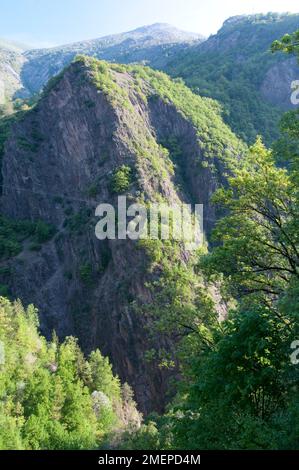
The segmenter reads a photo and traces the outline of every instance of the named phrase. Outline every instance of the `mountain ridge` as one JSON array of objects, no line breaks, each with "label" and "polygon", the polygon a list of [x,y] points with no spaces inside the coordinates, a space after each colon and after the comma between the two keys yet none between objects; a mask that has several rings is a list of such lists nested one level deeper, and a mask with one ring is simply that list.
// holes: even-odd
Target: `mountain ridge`
[{"label": "mountain ridge", "polygon": [[[156,66],[165,61],[165,56],[180,48],[184,48],[189,43],[203,40],[202,36],[196,33],[186,32],[166,23],[156,23],[140,27],[128,32],[121,33],[100,37],[95,39],[79,41],[65,45],[49,48],[21,50],[12,46],[8,50],[4,42],[2,48],[0,42],[0,105],[9,104],[10,99],[21,98],[26,98],[41,91],[42,87],[46,85],[47,81],[59,72],[74,59],[77,54],[82,54],[94,56],[107,60],[124,63],[146,61],[150,63],[155,62]],[[12,68],[8,73],[7,67]],[[13,53],[13,61],[10,57]],[[14,76],[18,76],[17,81]]]},{"label": "mountain ridge", "polygon": [[56,75],[79,54],[90,55],[103,60],[121,63],[141,63],[150,65],[154,69],[162,70],[174,77],[181,77],[194,92],[214,99],[222,103],[224,119],[243,140],[253,143],[257,135],[262,135],[268,146],[279,137],[278,124],[284,111],[292,108],[290,97],[291,82],[297,79],[296,58],[288,58],[281,54],[271,54],[270,49],[272,41],[299,28],[299,14],[288,14],[269,13],[261,14],[235,16],[227,19],[217,33],[204,40],[202,38],[194,39],[191,33],[185,33],[164,22],[141,27],[129,32],[52,48],[31,50],[21,54],[15,54],[13,60],[5,58],[0,71],[0,101],[9,103],[10,98],[27,98],[40,92],[50,78]]},{"label": "mountain ridge", "polygon": [[[175,268],[177,280],[188,278],[186,300],[209,293],[209,288],[193,271],[190,255],[182,244],[153,241],[108,240],[101,242],[95,236],[95,210],[99,202],[108,202],[115,205],[119,194],[125,194],[131,202],[193,202],[204,203],[204,229],[210,231],[217,213],[210,199],[211,194],[221,185],[229,168],[229,157],[236,161],[244,149],[243,145],[222,122],[216,102],[196,96],[184,85],[170,80],[165,74],[140,66],[114,65],[81,56],[63,72],[45,91],[39,102],[14,123],[5,144],[2,165],[2,181],[1,212],[8,226],[18,220],[32,224],[39,223],[43,233],[38,244],[25,236],[17,253],[9,251],[0,262],[0,281],[15,298],[21,298],[25,305],[33,302],[41,311],[41,330],[49,337],[54,329],[60,337],[76,334],[85,353],[100,345],[104,354],[109,356],[119,376],[133,386],[139,404],[143,412],[162,411],[164,404],[161,393],[166,397],[170,378],[177,370],[159,368],[160,356],[147,360],[147,351],[165,351],[171,355],[173,339],[165,334],[155,335],[153,310],[156,300],[150,285],[163,292],[173,281],[169,275]],[[115,183],[125,165],[132,177],[120,188]],[[163,308],[171,313],[177,301],[165,294],[168,300]],[[219,314],[223,315],[224,307],[217,296],[213,298],[219,305]],[[190,291],[194,282],[197,287]]]},{"label": "mountain ridge", "polygon": [[147,25],[141,26],[128,31],[101,36],[90,39],[85,39],[46,48],[39,48],[39,47],[25,51],[25,52],[32,53],[44,51],[51,51],[59,49],[70,48],[82,44],[87,44],[108,41],[114,42],[128,36],[132,36],[142,34],[164,33],[168,32],[169,36],[164,38],[165,43],[169,42],[172,38],[173,42],[186,41],[200,40],[206,38],[199,33],[189,32],[176,27],[168,23],[154,23]]},{"label": "mountain ridge", "polygon": [[201,44],[192,46],[188,50],[180,51],[175,59],[171,58],[165,65],[164,70],[174,77],[182,77],[185,81],[196,93],[216,99],[223,105],[223,115],[225,120],[242,139],[250,143],[254,142],[258,134],[263,136],[266,143],[270,145],[279,136],[278,125],[282,115],[286,110],[294,108],[291,102],[291,83],[298,78],[296,59],[292,57],[287,57],[283,54],[272,54],[270,48],[273,41],[287,33],[291,33],[299,28],[299,14],[289,14],[267,13],[269,14],[248,15],[233,17],[227,20],[215,35],[211,36]]}]

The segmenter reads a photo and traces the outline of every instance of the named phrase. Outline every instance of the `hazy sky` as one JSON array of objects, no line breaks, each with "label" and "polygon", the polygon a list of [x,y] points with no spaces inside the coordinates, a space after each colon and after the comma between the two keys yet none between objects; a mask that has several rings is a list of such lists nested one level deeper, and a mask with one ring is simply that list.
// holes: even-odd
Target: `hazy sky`
[{"label": "hazy sky", "polygon": [[0,37],[21,41],[36,46],[47,46],[66,43],[84,39],[96,38],[108,34],[127,31],[143,25],[159,22],[167,22],[183,29],[208,35],[217,31],[224,20],[230,16],[248,13],[275,11],[284,11],[299,12],[298,0],[136,0],[0,0]]}]

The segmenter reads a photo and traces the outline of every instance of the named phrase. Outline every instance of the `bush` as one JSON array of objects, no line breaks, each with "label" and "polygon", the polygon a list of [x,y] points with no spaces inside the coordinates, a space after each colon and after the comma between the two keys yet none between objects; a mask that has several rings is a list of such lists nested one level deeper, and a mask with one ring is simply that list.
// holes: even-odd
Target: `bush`
[{"label": "bush", "polygon": [[64,225],[68,227],[71,232],[78,233],[80,232],[82,228],[86,226],[90,220],[91,216],[91,210],[87,208],[83,209],[82,208],[79,212],[72,215],[66,221]]},{"label": "bush", "polygon": [[131,177],[132,171],[130,167],[125,165],[122,166],[116,170],[112,178],[110,188],[111,186],[111,191],[114,193],[122,193],[128,190],[130,186],[131,182]]},{"label": "bush", "polygon": [[21,220],[19,221],[5,217],[0,215],[0,260],[7,259],[18,255],[22,250],[22,244],[26,239],[30,239],[30,249],[40,247],[41,244],[50,240],[55,233],[55,227],[42,221],[34,222],[26,220]]},{"label": "bush", "polygon": [[36,225],[35,232],[35,238],[38,243],[44,243],[48,241],[52,238],[55,233],[55,229],[53,226],[46,223],[42,221],[38,221]]},{"label": "bush", "polygon": [[86,284],[89,285],[92,283],[93,278],[93,274],[92,267],[90,263],[86,263],[80,267],[79,272],[81,280]]}]

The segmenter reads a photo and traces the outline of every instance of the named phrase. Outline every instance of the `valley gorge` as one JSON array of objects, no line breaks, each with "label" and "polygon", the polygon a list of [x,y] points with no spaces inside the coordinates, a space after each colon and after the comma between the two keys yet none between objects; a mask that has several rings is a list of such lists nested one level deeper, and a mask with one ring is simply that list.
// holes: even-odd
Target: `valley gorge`
[{"label": "valley gorge", "polygon": [[[35,48],[0,38],[0,450],[93,450],[108,459],[116,451],[123,451],[162,452],[169,458],[189,449],[190,456],[202,450],[298,450],[299,386],[299,112],[298,107],[299,59],[299,13],[242,14],[227,19],[219,13],[218,31],[207,37],[160,22],[121,33],[49,47]],[[84,24],[83,11],[78,30],[66,35],[75,9],[59,8],[66,30],[46,45],[80,39]],[[104,25],[105,10],[94,4],[90,12],[105,32],[116,31],[122,3],[110,24]],[[128,8],[120,24],[134,28],[135,10]],[[32,18],[38,18],[38,9],[32,9]],[[123,21],[128,12],[131,22]],[[26,37],[20,30],[16,38]]]},{"label": "valley gorge", "polygon": [[[98,347],[104,354],[109,356],[120,378],[132,385],[142,411],[162,410],[161,389],[166,396],[168,376],[173,374],[145,360],[147,350],[163,348],[171,350],[170,339],[156,336],[152,340],[146,332],[152,322],[146,305],[152,303],[152,292],[147,285],[159,276],[163,265],[151,258],[151,251],[129,240],[98,241],[95,236],[95,208],[101,202],[117,204],[116,194],[111,190],[110,181],[115,171],[123,165],[129,165],[134,176],[128,189],[130,200],[137,202],[141,197],[147,204],[161,198],[167,203],[181,202],[204,205],[204,233],[209,233],[215,221],[215,208],[210,200],[212,194],[225,180],[225,172],[229,170],[229,158],[239,158],[245,148],[222,122],[211,102],[193,95],[185,86],[173,83],[165,76],[146,69],[112,66],[86,58],[73,63],[45,93],[36,106],[25,114],[13,125],[5,146],[2,162],[2,177],[1,214],[12,220],[42,221],[55,228],[55,236],[35,250],[25,239],[20,255],[1,262],[2,272],[0,283],[6,285],[13,298],[20,298],[25,305],[32,303],[40,310],[41,331],[49,338],[53,330],[62,338],[71,335],[77,336],[83,349],[88,352]],[[188,265],[188,253],[178,246],[180,263]],[[175,142],[177,155],[175,165],[171,160]],[[194,101],[186,108],[180,109],[180,99],[185,106],[189,99]],[[170,89],[173,93],[173,103],[168,95]],[[143,312],[135,312],[141,304]]]}]

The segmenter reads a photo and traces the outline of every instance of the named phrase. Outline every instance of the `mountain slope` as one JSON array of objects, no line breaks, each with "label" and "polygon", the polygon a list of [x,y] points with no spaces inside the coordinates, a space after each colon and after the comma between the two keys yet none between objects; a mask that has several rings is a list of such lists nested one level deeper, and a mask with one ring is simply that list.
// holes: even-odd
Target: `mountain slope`
[{"label": "mountain slope", "polygon": [[0,41],[0,115],[1,113],[1,107],[5,112],[5,109],[10,107],[10,100],[14,95],[16,91],[22,89],[23,86],[20,74],[21,69],[25,61],[22,50],[19,49],[15,46],[2,41]]},{"label": "mountain slope", "polygon": [[199,42],[204,39],[198,34],[191,33],[182,31],[170,25],[161,23],[157,23],[149,26],[145,26],[129,32],[108,36],[93,40],[79,42],[55,48],[29,51],[25,54],[26,61],[22,70],[22,78],[24,86],[33,93],[38,92],[47,82],[50,78],[60,72],[64,67],[70,63],[77,54],[83,54],[106,60],[124,63],[137,62],[145,61],[150,65],[158,68],[161,64],[165,63],[165,58],[171,56],[175,51],[183,49],[188,44],[194,41]]},{"label": "mountain slope", "polygon": [[282,54],[271,54],[270,49],[271,43],[285,34],[293,32],[299,28],[299,14],[282,14],[270,13],[266,15],[254,15],[233,17],[227,20],[217,34],[211,37],[202,44],[191,47],[187,50],[180,53],[165,66],[164,70],[174,76],[182,77],[193,90],[202,95],[211,97],[223,104],[223,114],[226,121],[240,137],[250,142],[254,141],[257,134],[262,134],[269,145],[278,136],[277,125],[283,111],[292,107],[290,99],[291,93],[291,81],[298,79],[297,67],[295,58],[288,58]]},{"label": "mountain slope", "polygon": [[[100,346],[105,355],[109,355],[117,373],[134,388],[139,405],[143,411],[161,410],[172,371],[159,367],[159,361],[148,361],[146,352],[163,350],[171,355],[173,339],[162,333],[157,336],[151,327],[153,320],[151,310],[165,287],[174,268],[177,282],[187,282],[187,302],[201,295],[200,284],[206,296],[209,289],[200,278],[193,275],[190,255],[183,244],[154,241],[147,243],[119,240],[100,241],[95,236],[95,209],[100,202],[108,202],[116,206],[118,194],[126,194],[130,202],[195,202],[204,204],[204,227],[208,233],[215,220],[216,210],[210,200],[211,195],[225,180],[225,173],[242,152],[245,147],[222,122],[216,103],[192,94],[184,85],[172,81],[165,75],[140,66],[111,65],[88,58],[81,58],[74,63],[49,86],[36,106],[21,116],[13,126],[5,146],[2,164],[3,177],[1,207],[6,229],[0,243],[0,282],[14,298],[19,296],[25,304],[32,302],[40,309],[42,330],[49,337],[54,328],[61,337],[75,333],[86,352]],[[115,183],[124,166],[129,169],[130,178],[125,186]],[[172,311],[173,305],[168,293],[164,309]],[[163,278],[162,286],[156,285]],[[154,281],[155,290],[150,287]]]},{"label": "mountain slope", "polygon": [[49,79],[57,74],[72,61],[76,54],[84,54],[114,62],[127,63],[137,62],[148,63],[151,67],[165,71],[175,77],[182,77],[185,81],[196,93],[216,99],[223,105],[223,118],[242,139],[252,143],[259,133],[269,145],[278,137],[278,123],[284,111],[292,107],[290,99],[292,81],[297,79],[296,58],[288,58],[281,54],[271,54],[270,47],[272,41],[299,28],[299,14],[270,14],[264,15],[239,16],[228,19],[218,33],[205,41],[198,35],[183,32],[166,24],[156,24],[125,33],[50,49],[32,50],[16,55],[17,65],[2,59],[2,90],[0,102],[11,97],[25,97],[39,92]]}]

